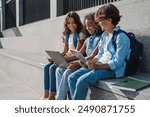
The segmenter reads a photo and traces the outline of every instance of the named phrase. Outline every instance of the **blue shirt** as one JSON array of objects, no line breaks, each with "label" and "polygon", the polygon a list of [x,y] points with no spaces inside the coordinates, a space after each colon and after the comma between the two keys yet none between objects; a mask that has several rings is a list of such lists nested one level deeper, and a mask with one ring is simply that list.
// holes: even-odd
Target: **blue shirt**
[{"label": "blue shirt", "polygon": [[121,77],[125,76],[124,75],[126,64],[125,59],[128,55],[129,57],[130,51],[130,41],[126,34],[122,33],[119,33],[117,36],[116,45],[116,49],[115,51],[114,45],[112,41],[113,33],[115,31],[117,31],[121,28],[117,27],[112,31],[112,36],[109,40],[106,46],[106,40],[108,36],[107,32],[105,31],[102,35],[102,41],[100,45],[99,46],[99,51],[97,56],[98,60],[100,60],[104,53],[104,47],[107,46],[107,51],[111,54],[111,58],[110,55],[107,61],[108,66],[109,64],[110,69],[114,71],[116,76],[116,78]]},{"label": "blue shirt", "polygon": [[101,36],[99,35],[92,35],[94,36],[89,36],[86,40],[86,55],[88,56],[93,52],[97,45],[99,41]]}]

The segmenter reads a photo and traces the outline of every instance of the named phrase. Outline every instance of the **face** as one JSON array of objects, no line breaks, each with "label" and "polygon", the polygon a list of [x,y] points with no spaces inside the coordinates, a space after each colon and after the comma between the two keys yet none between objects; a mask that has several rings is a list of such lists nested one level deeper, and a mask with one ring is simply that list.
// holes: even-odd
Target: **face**
[{"label": "face", "polygon": [[91,20],[87,20],[86,18],[85,23],[85,25],[88,32],[92,35],[96,33],[94,25],[92,21]]},{"label": "face", "polygon": [[77,25],[72,17],[70,17],[68,18],[68,22],[67,26],[71,32],[72,33],[74,33],[76,30],[77,29]]},{"label": "face", "polygon": [[102,30],[108,30],[110,22],[110,19],[100,18],[98,18],[97,21],[101,27]]}]

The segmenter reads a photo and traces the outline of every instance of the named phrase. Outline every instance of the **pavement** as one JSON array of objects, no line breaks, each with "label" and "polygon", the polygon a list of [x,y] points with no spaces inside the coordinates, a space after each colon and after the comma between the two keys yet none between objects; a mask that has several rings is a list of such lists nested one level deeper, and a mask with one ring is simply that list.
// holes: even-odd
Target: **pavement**
[{"label": "pavement", "polygon": [[[4,50],[0,50],[0,91],[0,100],[39,100],[43,94],[43,71],[42,66],[41,66],[39,61],[35,62],[34,59],[34,57],[31,57],[30,54],[22,55],[24,53],[20,52],[15,52],[18,54],[12,54],[9,49],[9,51]],[[27,59],[30,58],[32,59]]]}]

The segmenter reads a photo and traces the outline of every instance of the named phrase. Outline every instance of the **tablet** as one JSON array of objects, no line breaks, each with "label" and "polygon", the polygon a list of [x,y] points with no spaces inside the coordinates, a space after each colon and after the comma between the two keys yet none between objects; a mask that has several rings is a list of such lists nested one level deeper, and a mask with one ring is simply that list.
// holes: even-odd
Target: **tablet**
[{"label": "tablet", "polygon": [[85,66],[87,66],[87,60],[85,58],[79,51],[71,49],[71,51],[70,49],[71,53],[75,55],[80,61],[84,63]]}]

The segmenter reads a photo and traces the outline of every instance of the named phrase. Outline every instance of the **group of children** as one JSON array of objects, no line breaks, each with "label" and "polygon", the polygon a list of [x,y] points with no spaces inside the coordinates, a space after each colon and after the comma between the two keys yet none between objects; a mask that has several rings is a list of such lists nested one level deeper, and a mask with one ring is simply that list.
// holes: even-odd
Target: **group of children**
[{"label": "group of children", "polygon": [[[124,76],[124,73],[126,64],[125,60],[130,53],[130,42],[128,37],[123,33],[118,33],[116,43],[116,48],[114,47],[112,37],[113,39],[114,32],[120,29],[117,25],[119,22],[121,17],[117,8],[112,4],[106,4],[99,8],[96,13],[91,13],[85,16],[84,21],[84,27],[82,24],[79,16],[76,12],[72,11],[68,13],[65,19],[64,26],[63,37],[62,37],[64,45],[63,53],[62,51],[61,55],[65,57],[66,60],[71,61],[67,69],[60,67],[56,66],[53,60],[49,59],[49,63],[44,68],[44,85],[45,93],[42,99],[48,99],[53,100],[55,99],[60,100],[64,100],[67,98],[67,94],[70,95],[72,100],[82,100],[86,99],[88,89],[89,85],[95,85],[98,80],[106,79],[111,78],[120,78]],[[81,61],[76,60],[76,58],[70,51],[71,49],[75,49],[82,53],[86,58],[88,62],[86,68]]]}]

